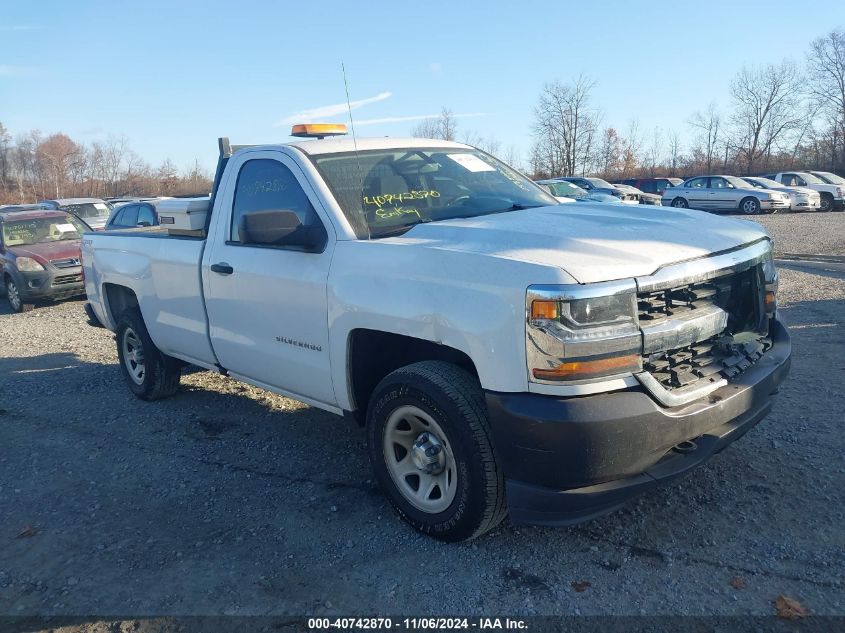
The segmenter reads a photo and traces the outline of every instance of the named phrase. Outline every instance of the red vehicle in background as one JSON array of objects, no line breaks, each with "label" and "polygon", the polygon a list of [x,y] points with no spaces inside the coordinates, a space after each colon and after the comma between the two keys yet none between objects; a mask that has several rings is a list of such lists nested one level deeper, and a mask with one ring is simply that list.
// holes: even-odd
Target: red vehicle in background
[{"label": "red vehicle in background", "polygon": [[626,179],[621,181],[621,184],[632,186],[646,193],[662,195],[666,189],[683,183],[683,180],[679,178],[665,177],[661,178]]},{"label": "red vehicle in background", "polygon": [[10,308],[14,312],[21,312],[32,308],[32,301],[43,299],[59,299],[84,294],[80,249],[81,235],[91,229],[86,223],[70,213],[58,210],[0,210],[0,273]]}]

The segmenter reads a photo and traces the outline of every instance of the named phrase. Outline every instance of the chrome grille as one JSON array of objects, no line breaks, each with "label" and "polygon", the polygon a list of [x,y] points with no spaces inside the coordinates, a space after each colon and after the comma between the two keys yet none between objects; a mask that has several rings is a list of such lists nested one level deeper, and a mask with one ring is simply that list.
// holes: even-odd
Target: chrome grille
[{"label": "chrome grille", "polygon": [[68,268],[80,266],[80,258],[66,258],[64,259],[60,259],[50,260],[50,263],[57,268]]},{"label": "chrome grille", "polygon": [[59,275],[54,278],[52,284],[53,286],[57,286],[71,284],[75,283],[82,282],[82,276],[81,272],[76,274],[66,275]]}]

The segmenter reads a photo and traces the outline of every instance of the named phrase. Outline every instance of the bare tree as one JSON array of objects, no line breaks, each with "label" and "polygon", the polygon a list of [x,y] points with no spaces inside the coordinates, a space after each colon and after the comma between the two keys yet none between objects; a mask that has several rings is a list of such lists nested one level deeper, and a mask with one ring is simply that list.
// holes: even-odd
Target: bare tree
[{"label": "bare tree", "polygon": [[668,135],[669,155],[668,165],[670,177],[676,177],[680,161],[681,149],[680,134],[675,130],[670,130]]},{"label": "bare tree", "polygon": [[796,65],[787,59],[777,65],[772,64],[759,68],[743,68],[734,79],[731,85],[733,104],[732,122],[738,159],[747,173],[753,173],[755,165],[769,157],[777,142],[800,125],[800,104],[801,84]]},{"label": "bare tree", "polygon": [[641,161],[640,157],[642,146],[642,140],[639,133],[639,123],[638,119],[632,119],[629,123],[628,132],[623,142],[620,178],[626,178],[631,177],[636,172]]},{"label": "bare tree", "polygon": [[602,134],[599,144],[596,159],[596,163],[597,171],[605,178],[615,179],[621,171],[622,140],[616,131],[613,127],[607,127]]},{"label": "bare tree", "polygon": [[663,150],[663,137],[662,132],[659,127],[655,127],[653,133],[652,139],[648,149],[649,171],[651,177],[656,176],[657,170],[662,157],[661,155]]},{"label": "bare tree", "polygon": [[457,121],[452,111],[445,107],[443,107],[440,114],[436,117],[428,118],[421,121],[412,129],[411,134],[414,137],[439,139],[453,141],[456,139],[457,127]]},{"label": "bare tree", "polygon": [[829,135],[832,145],[830,149],[830,168],[835,169],[845,169],[845,96],[845,30],[835,30],[813,42],[807,57],[807,67],[809,78],[809,90],[820,111],[825,115],[828,124],[834,128]]},{"label": "bare tree", "polygon": [[500,141],[494,137],[486,137],[474,131],[469,131],[463,134],[462,143],[476,147],[490,154],[495,155],[499,154],[499,149],[501,145]]},{"label": "bare tree", "polygon": [[698,151],[703,154],[705,170],[709,173],[713,171],[713,166],[716,160],[719,144],[721,139],[720,135],[721,127],[721,116],[718,111],[716,104],[712,101],[704,113],[698,111],[694,113],[689,122],[692,126],[700,131],[698,141]]},{"label": "bare tree", "polygon": [[592,107],[590,101],[590,93],[595,84],[593,80],[582,75],[571,84],[563,84],[558,81],[545,85],[535,110],[535,121],[533,127],[535,142],[532,152],[532,160],[535,168],[553,175],[583,173],[591,156],[595,134],[600,116],[598,110]]}]

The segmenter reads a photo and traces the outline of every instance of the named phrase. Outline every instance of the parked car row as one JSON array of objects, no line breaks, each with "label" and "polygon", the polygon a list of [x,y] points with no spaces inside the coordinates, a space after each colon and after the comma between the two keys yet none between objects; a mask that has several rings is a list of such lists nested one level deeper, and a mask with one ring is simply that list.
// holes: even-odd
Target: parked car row
[{"label": "parked car row", "polygon": [[[845,206],[845,181],[834,174],[828,174],[830,181],[825,183],[820,177],[809,172],[782,172],[761,177],[749,176],[741,178],[727,175],[697,176],[665,190],[662,197],[663,205],[679,208],[693,208],[710,211],[737,212],[744,214],[771,213],[781,210],[804,211],[814,210],[831,211]],[[840,185],[835,179],[843,180]]]},{"label": "parked car row", "polygon": [[[677,178],[655,178],[627,179],[613,185],[600,178],[567,176],[536,181],[562,201],[582,200],[668,206],[679,208],[691,208],[715,212],[739,213],[749,215],[782,211],[830,211],[845,207],[845,178],[829,172],[808,171],[804,172],[782,172],[761,176],[738,177],[722,174],[697,176],[684,180]],[[579,187],[578,191],[567,191],[567,187]],[[606,197],[597,201],[596,193]]]}]

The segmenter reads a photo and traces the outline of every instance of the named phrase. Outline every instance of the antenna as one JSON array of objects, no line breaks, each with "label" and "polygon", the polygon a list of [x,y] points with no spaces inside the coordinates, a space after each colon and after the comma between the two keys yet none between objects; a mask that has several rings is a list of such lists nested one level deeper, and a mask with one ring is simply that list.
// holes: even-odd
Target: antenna
[{"label": "antenna", "polygon": [[[360,163],[357,145],[357,141],[352,112],[351,104],[349,96],[348,84],[345,70],[345,66],[342,60],[341,65],[347,103],[351,130],[352,134],[353,144],[360,183],[361,191],[363,196],[363,183],[364,179]],[[364,223],[367,229],[368,239],[371,239],[369,224],[366,219],[366,214],[362,211]]]}]

